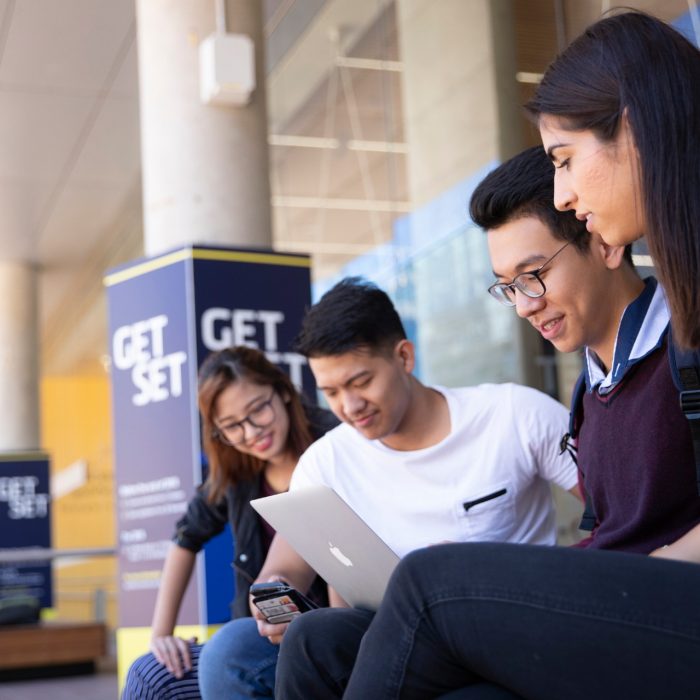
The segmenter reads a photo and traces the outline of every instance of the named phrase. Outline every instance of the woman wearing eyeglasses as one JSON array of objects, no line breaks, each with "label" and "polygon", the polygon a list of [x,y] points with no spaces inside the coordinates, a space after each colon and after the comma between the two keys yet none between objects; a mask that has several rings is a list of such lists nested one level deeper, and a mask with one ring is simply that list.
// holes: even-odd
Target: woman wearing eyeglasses
[{"label": "woman wearing eyeglasses", "polygon": [[[203,445],[209,468],[207,480],[190,502],[186,514],[177,522],[174,540],[165,561],[152,624],[151,653],[139,658],[129,669],[122,700],[174,697],[186,700],[200,698],[199,681],[206,684],[202,691],[206,697],[217,697],[217,673],[208,673],[204,679],[199,678],[198,667],[202,645],[173,635],[180,606],[195,563],[196,553],[229,522],[235,539],[235,598],[231,607],[234,619],[249,616],[248,590],[261,568],[274,535],[272,528],[259,517],[249,504],[251,499],[286,491],[298,459],[312,442],[338,423],[332,414],[304,402],[286,374],[266,359],[261,351],[240,346],[213,353],[202,364],[199,374],[199,407],[201,415]],[[241,697],[272,697],[275,664],[278,647],[259,635],[252,618],[249,633],[235,631],[239,639],[232,639],[226,625],[214,639],[225,637],[225,643],[210,642],[206,656],[210,666],[216,667],[218,646],[229,659],[237,653],[241,661]],[[325,584],[318,579],[312,591],[320,601],[325,595]]]}]

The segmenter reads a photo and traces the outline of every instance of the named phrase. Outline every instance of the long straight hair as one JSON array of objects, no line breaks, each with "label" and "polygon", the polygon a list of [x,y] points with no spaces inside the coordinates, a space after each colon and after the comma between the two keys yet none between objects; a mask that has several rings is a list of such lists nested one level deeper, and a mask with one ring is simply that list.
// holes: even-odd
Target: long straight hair
[{"label": "long straight hair", "polygon": [[549,66],[539,87],[526,109],[535,119],[550,115],[560,119],[562,129],[591,130],[603,143],[615,139],[625,112],[639,153],[641,193],[647,228],[647,243],[669,298],[675,337],[682,346],[700,348],[700,51],[681,35],[663,22],[647,14],[631,11],[600,20],[587,29]]},{"label": "long straight hair", "polygon": [[310,426],[299,395],[287,374],[269,361],[261,351],[243,345],[211,353],[202,364],[199,373],[199,386],[198,399],[201,418],[203,448],[207,457],[209,470],[205,486],[209,501],[217,502],[225,495],[226,489],[242,480],[253,479],[263,471],[266,462],[254,456],[242,453],[232,446],[224,443],[216,436],[216,426],[214,422],[214,413],[217,401],[222,392],[231,385],[242,379],[264,386],[271,386],[282,399],[289,416],[289,429],[286,448],[298,458],[313,441]]}]

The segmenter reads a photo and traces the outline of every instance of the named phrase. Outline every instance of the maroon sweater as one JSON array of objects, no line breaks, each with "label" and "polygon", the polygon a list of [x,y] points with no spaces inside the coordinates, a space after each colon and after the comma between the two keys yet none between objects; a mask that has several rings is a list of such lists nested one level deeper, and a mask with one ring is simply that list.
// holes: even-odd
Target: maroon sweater
[{"label": "maroon sweater", "polygon": [[598,522],[591,537],[580,544],[584,547],[646,553],[676,540],[700,522],[700,498],[697,488],[693,447],[688,423],[680,408],[678,391],[671,376],[666,342],[661,347],[628,371],[620,383],[606,396],[586,392],[583,401],[583,417],[578,437],[578,460],[585,488],[591,499]]}]

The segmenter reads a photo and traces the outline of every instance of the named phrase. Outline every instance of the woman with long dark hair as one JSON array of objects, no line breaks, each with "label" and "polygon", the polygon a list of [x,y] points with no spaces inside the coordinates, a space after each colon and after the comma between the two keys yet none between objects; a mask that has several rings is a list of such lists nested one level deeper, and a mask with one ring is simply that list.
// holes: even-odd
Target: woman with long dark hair
[{"label": "woman with long dark hair", "polygon": [[[433,698],[449,692],[448,698],[554,700],[688,699],[700,696],[697,673],[700,645],[700,526],[647,556],[620,552],[487,544],[454,544],[417,551],[404,558],[397,568],[380,609],[362,643],[345,698]],[[546,150],[555,166],[555,204],[562,210],[571,209],[609,244],[625,244],[645,235],[668,295],[675,339],[686,347],[700,348],[700,52],[674,30],[651,16],[631,12],[600,20],[579,37],[550,67],[528,109],[538,122]],[[629,484],[629,504],[640,496]],[[620,435],[619,440],[633,440],[633,435]]]},{"label": "woman with long dark hair", "polygon": [[645,236],[662,283],[668,295],[675,338],[685,347],[700,348],[700,166],[700,51],[684,37],[665,23],[644,13],[628,12],[603,19],[587,29],[548,69],[534,97],[525,108],[538,123],[545,148],[555,164],[555,205],[562,210],[571,209],[610,245],[624,245]]},{"label": "woman with long dark hair", "polygon": [[[262,566],[275,532],[250,507],[250,499],[286,491],[298,459],[310,444],[338,422],[332,415],[303,401],[287,374],[268,360],[260,350],[240,346],[211,353],[200,367],[198,400],[201,417],[203,449],[208,461],[208,478],[189,504],[186,514],[177,522],[174,540],[165,561],[153,619],[149,654],[139,658],[129,669],[122,700],[174,697],[185,699],[200,698],[198,666],[202,645],[173,635],[180,606],[194,567],[196,553],[229,522],[235,539],[235,598],[232,605],[233,619],[250,616],[248,590]],[[245,697],[272,697],[277,647],[259,635],[254,620],[250,618],[249,632],[234,645],[228,638],[224,646],[227,656],[240,654],[242,668],[254,671],[249,678],[240,678],[245,685]],[[323,584],[319,580],[316,594],[323,597]]]}]

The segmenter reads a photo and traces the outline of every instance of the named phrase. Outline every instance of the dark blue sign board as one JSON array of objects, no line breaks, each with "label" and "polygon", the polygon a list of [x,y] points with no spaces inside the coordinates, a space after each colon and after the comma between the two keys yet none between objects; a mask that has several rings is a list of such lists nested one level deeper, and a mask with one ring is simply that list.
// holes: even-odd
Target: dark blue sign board
[{"label": "dark blue sign board", "polygon": [[[49,459],[44,453],[19,453],[0,456],[0,549],[29,548],[51,548],[51,538]],[[45,563],[9,564],[0,564],[0,599],[21,595],[38,599],[42,608],[50,608],[52,604],[52,579],[50,562]]]},{"label": "dark blue sign board", "polygon": [[[141,260],[110,271],[105,278],[108,294],[118,539],[119,543],[119,626],[125,628],[149,626],[164,560],[176,525],[204,474],[197,403],[197,368],[209,352],[240,344],[259,348],[289,373],[295,384],[313,400],[316,390],[305,359],[290,349],[310,300],[310,261],[308,256],[196,246]],[[233,591],[231,534],[225,532],[206,546],[181,607],[179,625],[211,625],[228,620]]]}]

